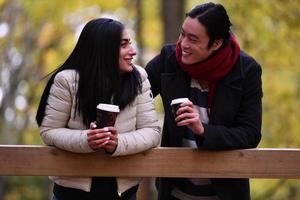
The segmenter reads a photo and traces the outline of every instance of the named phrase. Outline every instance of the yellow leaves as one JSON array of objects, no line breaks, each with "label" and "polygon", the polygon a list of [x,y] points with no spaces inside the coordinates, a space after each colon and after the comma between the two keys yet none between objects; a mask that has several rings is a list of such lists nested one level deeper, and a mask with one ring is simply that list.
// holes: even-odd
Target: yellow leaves
[{"label": "yellow leaves", "polygon": [[39,48],[43,48],[50,44],[52,37],[53,39],[53,34],[55,34],[55,28],[53,23],[46,23],[42,28],[39,34],[39,37],[37,39],[37,45]]},{"label": "yellow leaves", "polygon": [[62,59],[60,57],[59,52],[53,49],[49,50],[45,53],[43,57],[45,58],[43,59],[45,64],[44,68],[46,73],[53,71],[53,70],[59,66],[59,64],[62,64]]},{"label": "yellow leaves", "polygon": [[142,35],[143,33],[143,39],[145,43],[145,46],[150,47],[148,48],[154,49],[158,52],[163,42],[162,21],[160,17],[160,2],[156,0],[148,0],[143,2],[142,6],[143,10],[143,19],[142,17],[143,30]]},{"label": "yellow leaves", "polygon": [[2,7],[5,1],[6,0],[0,0],[0,7]]},{"label": "yellow leaves", "polygon": [[265,69],[263,75],[263,88],[264,92],[263,103],[263,134],[261,146],[266,147],[266,146],[279,147],[295,147],[299,146],[299,140],[296,139],[300,129],[298,121],[299,121],[300,110],[299,103],[299,88],[297,78],[297,74],[292,70],[284,69],[286,70],[275,70]]}]

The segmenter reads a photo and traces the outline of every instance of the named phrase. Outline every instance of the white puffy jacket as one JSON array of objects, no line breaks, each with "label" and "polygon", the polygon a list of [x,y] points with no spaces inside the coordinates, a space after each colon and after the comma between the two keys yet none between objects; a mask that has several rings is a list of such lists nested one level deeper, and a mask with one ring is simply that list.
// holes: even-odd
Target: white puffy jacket
[{"label": "white puffy jacket", "polygon": [[[87,134],[88,130],[84,124],[82,119],[78,114],[74,117],[76,91],[78,78],[75,70],[64,70],[56,75],[55,79],[50,91],[43,121],[40,128],[42,139],[46,145],[54,146],[68,151],[80,153],[89,153],[94,151],[89,146],[87,142]],[[116,150],[112,156],[119,156],[137,153],[157,146],[160,142],[161,134],[157,116],[155,110],[149,82],[145,71],[142,67],[136,66],[142,77],[142,91],[131,104],[126,107],[118,114],[115,125],[118,133],[118,145]],[[91,178],[83,177],[53,177],[49,177],[56,183],[63,186],[84,190],[88,192],[91,188]],[[118,191],[119,195],[133,186],[138,184],[141,178],[117,178]]]}]

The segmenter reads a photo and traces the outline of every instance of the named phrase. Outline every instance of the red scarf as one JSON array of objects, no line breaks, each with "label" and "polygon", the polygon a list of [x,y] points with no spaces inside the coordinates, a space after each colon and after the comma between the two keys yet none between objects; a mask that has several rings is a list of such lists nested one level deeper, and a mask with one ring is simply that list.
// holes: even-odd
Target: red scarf
[{"label": "red scarf", "polygon": [[217,83],[217,81],[227,75],[233,67],[237,62],[239,56],[240,48],[238,43],[235,38],[233,34],[231,34],[229,44],[219,50],[207,59],[194,64],[188,65],[184,64],[181,60],[182,52],[181,46],[179,42],[177,42],[176,49],[176,58],[182,69],[193,78],[199,81],[204,80],[209,82],[208,105],[209,111],[212,106],[214,96]]}]

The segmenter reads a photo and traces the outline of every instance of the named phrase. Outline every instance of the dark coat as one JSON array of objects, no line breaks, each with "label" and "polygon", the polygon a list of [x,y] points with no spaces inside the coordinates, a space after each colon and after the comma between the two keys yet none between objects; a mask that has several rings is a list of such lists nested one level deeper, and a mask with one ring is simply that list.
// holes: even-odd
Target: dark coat
[{"label": "dark coat", "polygon": [[[262,103],[262,98],[261,67],[256,61],[245,53],[241,51],[237,64],[233,68],[226,77],[218,81],[214,101],[212,106],[209,124],[203,124],[205,132],[203,137],[196,136],[196,141],[199,149],[216,150],[244,149],[249,148],[255,148],[260,141],[261,137]],[[165,112],[162,141],[161,145],[164,147],[180,147],[182,143],[183,135],[187,127],[178,127],[175,122],[170,105],[172,99],[176,98],[189,97],[190,91],[190,76],[185,73],[180,67],[176,60],[175,51],[175,45],[167,45],[162,48],[161,53],[147,64],[146,69],[154,96],[161,94]],[[249,179],[212,179],[212,184],[221,200],[250,200]],[[159,200],[167,200],[170,193],[170,182],[174,179],[168,178],[158,178]]]}]

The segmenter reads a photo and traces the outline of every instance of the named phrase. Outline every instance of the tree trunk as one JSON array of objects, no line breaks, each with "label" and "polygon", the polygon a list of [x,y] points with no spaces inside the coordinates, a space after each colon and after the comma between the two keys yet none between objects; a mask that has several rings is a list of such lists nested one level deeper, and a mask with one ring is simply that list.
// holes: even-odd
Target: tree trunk
[{"label": "tree trunk", "polygon": [[143,42],[142,33],[142,21],[143,17],[142,2],[141,0],[138,0],[135,2],[137,11],[136,22],[136,27],[135,29],[136,33],[136,37],[138,52],[138,58],[137,62],[140,66],[144,66],[143,57],[144,52],[143,51],[144,46]]},{"label": "tree trunk", "polygon": [[161,12],[163,21],[164,39],[164,43],[174,43],[177,41],[180,31],[184,14],[184,8],[185,0],[162,0],[162,8]]}]

